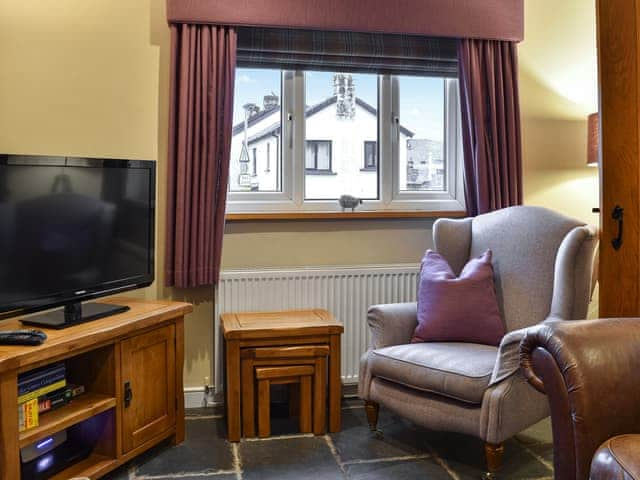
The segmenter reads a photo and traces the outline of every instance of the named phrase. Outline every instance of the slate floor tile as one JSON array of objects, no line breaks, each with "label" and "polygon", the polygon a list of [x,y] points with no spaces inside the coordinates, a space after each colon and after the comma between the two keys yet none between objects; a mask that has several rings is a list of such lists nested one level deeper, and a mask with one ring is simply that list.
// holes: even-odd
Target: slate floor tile
[{"label": "slate floor tile", "polygon": [[180,445],[153,450],[148,454],[143,456],[135,475],[146,475],[151,476],[164,475],[168,476],[173,475],[198,472],[203,473],[213,473],[223,470],[233,470],[233,458],[230,444],[225,439],[225,431],[223,419],[186,419],[186,440]]},{"label": "slate floor tile", "polygon": [[[459,476],[460,480],[477,480],[479,472],[483,472],[485,468],[484,446],[481,440],[470,436],[448,433],[427,432],[430,438],[429,442],[436,454]],[[529,479],[549,477],[551,472],[546,466],[539,461],[518,442],[514,440],[510,440],[505,443],[505,451],[503,459],[503,464],[500,474],[500,479]]]},{"label": "slate floor tile", "polygon": [[330,435],[338,453],[343,461],[362,460],[399,457],[428,453],[428,445],[423,432],[407,421],[393,414],[387,410],[381,409],[379,418],[378,427],[382,435],[373,434],[369,428],[364,409],[352,409],[342,411],[343,431]]},{"label": "slate floor tile", "polygon": [[544,462],[546,462],[552,469],[553,463],[553,447],[552,443],[547,443],[545,444],[540,444],[528,446],[532,453],[540,458]]},{"label": "slate floor tile", "polygon": [[324,438],[310,436],[306,437],[249,441],[242,441],[239,448],[244,480],[299,480],[303,479],[326,480],[338,480],[344,477]]},{"label": "slate floor tile", "polygon": [[546,418],[520,433],[515,437],[521,442],[528,445],[544,443],[548,444],[552,443],[551,423],[550,418]]},{"label": "slate floor tile", "polygon": [[[165,442],[131,463],[103,478],[107,480],[141,480],[151,478],[159,480],[177,480],[184,478],[207,480],[295,480],[303,479],[336,480],[347,478],[351,480],[416,479],[449,480],[453,477],[438,463],[442,461],[458,480],[478,480],[485,468],[483,443],[479,439],[464,435],[442,432],[434,432],[417,426],[385,409],[381,409],[379,423],[382,435],[372,434],[369,430],[365,412],[358,399],[350,399],[343,403],[343,431],[329,435],[340,461],[336,459],[324,437],[300,436],[273,438],[266,440],[243,441],[238,444],[238,455],[243,471],[240,477],[235,474],[232,447],[226,440],[224,418],[210,418],[216,413],[209,408],[187,410],[186,441],[181,445],[174,447]],[[550,422],[547,418],[506,443],[503,469],[499,480],[525,480],[551,479],[553,454]],[[277,434],[297,434],[297,419],[289,418],[286,403],[274,403],[272,421],[272,433]]]},{"label": "slate floor tile", "polygon": [[[236,474],[190,474],[187,476],[153,476],[153,480],[214,480],[237,480]],[[134,480],[146,480],[146,477],[134,477]]]},{"label": "slate floor tile", "polygon": [[414,460],[388,461],[350,464],[345,467],[350,480],[387,480],[391,479],[414,480],[451,480],[450,475],[439,465],[432,459],[418,459]]},{"label": "slate floor tile", "polygon": [[220,408],[210,407],[204,408],[191,408],[185,410],[185,418],[200,417],[205,417],[222,416],[224,411]]},{"label": "slate floor tile", "polygon": [[344,398],[342,402],[342,408],[344,409],[359,408],[364,408],[364,401],[356,397],[350,397],[348,398]]},{"label": "slate floor tile", "polygon": [[[552,472],[539,462],[530,454],[524,451],[516,451],[511,453],[507,456],[506,451],[503,466],[498,477],[501,480],[516,480],[547,479],[552,476]],[[448,462],[449,467],[457,474],[460,480],[478,480],[478,472],[484,472],[484,466],[480,467],[472,466],[458,462]]]}]

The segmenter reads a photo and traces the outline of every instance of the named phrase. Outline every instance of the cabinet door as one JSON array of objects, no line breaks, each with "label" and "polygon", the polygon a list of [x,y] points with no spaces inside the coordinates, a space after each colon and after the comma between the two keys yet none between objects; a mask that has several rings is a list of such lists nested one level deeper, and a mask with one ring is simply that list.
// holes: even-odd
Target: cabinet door
[{"label": "cabinet door", "polygon": [[175,387],[175,327],[171,325],[125,340],[121,344],[122,396],[122,437],[123,453],[127,453],[175,425],[176,396]]}]

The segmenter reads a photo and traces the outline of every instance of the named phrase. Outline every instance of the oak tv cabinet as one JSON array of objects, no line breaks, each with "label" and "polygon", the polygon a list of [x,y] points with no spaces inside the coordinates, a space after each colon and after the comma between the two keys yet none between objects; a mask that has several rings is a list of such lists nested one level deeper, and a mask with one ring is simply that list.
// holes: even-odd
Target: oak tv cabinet
[{"label": "oak tv cabinet", "polygon": [[[51,478],[58,480],[79,477],[99,478],[169,437],[174,444],[184,441],[184,401],[182,381],[184,341],[183,332],[184,315],[192,311],[191,304],[168,301],[150,301],[125,298],[109,299],[131,307],[127,312],[61,330],[43,329],[48,335],[47,341],[39,346],[0,346],[0,480],[16,480],[20,478],[20,449],[65,428],[69,436],[92,445],[91,455]],[[66,362],[67,382],[84,385],[86,392],[61,408],[41,415],[38,427],[18,432],[17,379],[19,374],[41,366],[60,361]],[[0,322],[0,331],[22,328],[18,318]]]}]

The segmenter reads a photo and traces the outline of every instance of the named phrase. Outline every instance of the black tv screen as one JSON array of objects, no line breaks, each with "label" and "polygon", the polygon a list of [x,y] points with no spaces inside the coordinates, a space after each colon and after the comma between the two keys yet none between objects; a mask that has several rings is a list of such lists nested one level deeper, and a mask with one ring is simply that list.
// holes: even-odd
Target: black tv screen
[{"label": "black tv screen", "polygon": [[123,160],[0,155],[0,312],[17,311],[24,313],[49,308],[151,284],[154,278],[154,236],[155,162]]}]

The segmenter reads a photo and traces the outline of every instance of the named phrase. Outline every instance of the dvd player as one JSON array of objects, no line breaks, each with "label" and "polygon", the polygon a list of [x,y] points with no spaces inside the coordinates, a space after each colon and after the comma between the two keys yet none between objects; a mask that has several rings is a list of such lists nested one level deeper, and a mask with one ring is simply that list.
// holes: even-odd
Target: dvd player
[{"label": "dvd player", "polygon": [[34,458],[30,455],[31,460],[21,462],[21,480],[45,480],[69,467],[73,464],[82,460],[90,455],[92,449],[90,445],[72,440],[67,440],[52,449]]}]

